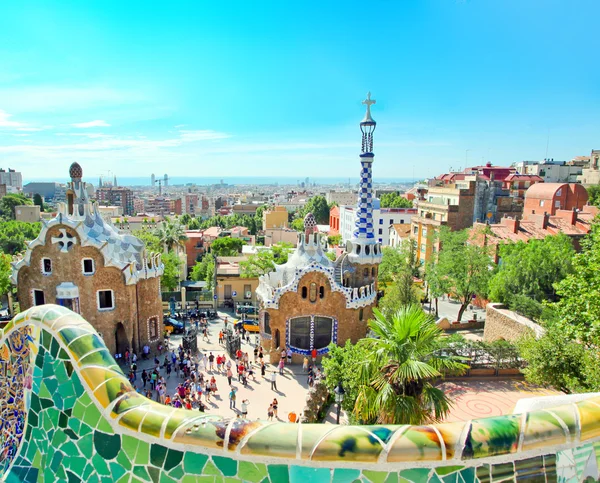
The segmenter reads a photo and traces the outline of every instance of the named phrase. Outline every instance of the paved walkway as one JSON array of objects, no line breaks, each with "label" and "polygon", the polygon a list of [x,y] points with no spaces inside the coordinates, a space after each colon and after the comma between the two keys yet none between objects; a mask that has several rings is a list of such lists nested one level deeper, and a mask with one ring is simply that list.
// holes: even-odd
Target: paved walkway
[{"label": "paved walkway", "polygon": [[[451,322],[456,321],[461,304],[458,301],[446,298],[442,300],[441,296],[438,300],[438,310],[439,318],[446,317]],[[486,317],[486,313],[485,309],[479,308],[473,305],[473,309],[467,308],[463,314],[462,321],[465,322],[476,317],[478,321],[483,321]],[[425,311],[429,312],[431,304],[427,303],[422,306]],[[431,313],[435,314],[435,299],[432,303]]]},{"label": "paved walkway", "polygon": [[449,415],[444,421],[448,422],[465,421],[472,419],[507,414],[511,414],[518,400],[524,398],[561,394],[560,392],[544,388],[516,379],[507,379],[488,378],[484,379],[467,379],[444,381],[437,386],[445,392],[454,404]]},{"label": "paved walkway", "polygon": [[[230,409],[228,395],[230,390],[226,376],[225,371],[204,371],[205,380],[214,375],[218,390],[216,397],[212,396],[207,404],[203,395],[203,401],[207,406],[207,413],[230,417],[236,416],[241,413],[241,404],[244,399],[249,399],[247,419],[267,419],[267,409],[275,397],[278,401],[278,420],[287,421],[288,415],[292,410],[299,416],[304,408],[308,390],[307,377],[302,371],[301,365],[293,365],[285,367],[283,376],[279,375],[278,370],[275,365],[267,364],[266,378],[260,377],[260,364],[252,364],[255,374],[255,380],[249,378],[247,388],[237,379],[237,371],[233,368],[234,377],[231,385],[237,389],[236,409]],[[218,333],[223,327],[223,319],[226,315],[231,323],[233,316],[224,312],[219,312],[220,320],[209,321],[209,342],[203,341],[201,334],[198,338],[198,346],[201,353],[208,355],[211,351],[215,357],[219,354],[224,354],[230,359],[224,347],[218,344]],[[143,369],[154,369],[153,356],[151,360],[139,360],[138,365],[136,387],[142,387],[141,374]],[[167,380],[167,393],[172,396],[175,392],[177,385],[184,380],[173,371]],[[243,343],[241,350],[249,354],[250,361],[253,361],[254,344]],[[172,335],[170,346],[174,348],[178,347],[181,341],[181,335]],[[271,389],[270,376],[273,370],[277,372],[276,381],[277,391]],[[161,375],[166,376],[166,371],[161,367]],[[161,365],[164,358],[164,353],[159,358]],[[155,399],[157,392],[152,392]],[[252,341],[256,338],[251,336]],[[151,387],[148,382],[147,388]]]}]

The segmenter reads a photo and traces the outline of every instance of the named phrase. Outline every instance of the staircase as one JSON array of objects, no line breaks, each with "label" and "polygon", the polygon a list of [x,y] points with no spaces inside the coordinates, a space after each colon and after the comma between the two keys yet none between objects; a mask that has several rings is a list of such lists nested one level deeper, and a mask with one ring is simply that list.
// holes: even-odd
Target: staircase
[{"label": "staircase", "polygon": [[336,264],[334,272],[334,280],[341,286],[343,286],[343,264],[348,254],[344,254],[338,261]]}]

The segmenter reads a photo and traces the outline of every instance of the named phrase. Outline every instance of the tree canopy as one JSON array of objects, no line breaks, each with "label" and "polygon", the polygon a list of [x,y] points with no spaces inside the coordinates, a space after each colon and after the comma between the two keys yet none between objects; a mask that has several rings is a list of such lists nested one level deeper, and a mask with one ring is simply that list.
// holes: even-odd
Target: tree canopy
[{"label": "tree canopy", "polygon": [[151,231],[142,229],[131,232],[132,234],[141,240],[145,245],[147,252],[160,253],[163,251],[163,247],[161,243],[160,238]]},{"label": "tree canopy", "polygon": [[182,247],[188,238],[185,232],[184,226],[177,220],[166,218],[161,225],[155,229],[154,233],[159,239],[163,247],[165,252],[170,252],[176,247]]},{"label": "tree canopy", "polygon": [[12,272],[11,263],[12,257],[9,255],[4,253],[0,253],[0,296],[4,296],[11,290],[12,286],[10,280],[11,270]]},{"label": "tree canopy", "polygon": [[12,255],[23,252],[26,248],[26,242],[34,240],[39,234],[41,230],[41,222],[30,223],[11,220],[12,221],[5,221],[0,223],[0,251],[7,254]]},{"label": "tree canopy", "polygon": [[174,251],[170,251],[167,253],[162,255],[162,261],[164,265],[164,273],[160,280],[163,287],[170,291],[174,290],[178,287],[180,280],[181,268],[184,262],[180,258]]},{"label": "tree canopy", "polygon": [[218,238],[211,243],[210,247],[210,251],[216,256],[235,256],[242,252],[242,246],[246,244],[245,241],[239,238],[223,237],[222,238]]},{"label": "tree canopy", "polygon": [[444,371],[460,374],[468,368],[455,356],[450,355],[440,349],[444,344],[442,333],[431,316],[426,314],[417,303],[406,307],[387,317],[374,308],[375,318],[369,321],[369,328],[375,336],[362,339],[356,344],[365,350],[364,358],[358,368],[359,380],[358,394],[354,408],[354,416],[366,423],[401,424],[425,424],[442,420],[447,414],[450,408],[450,399],[439,389],[432,384]]},{"label": "tree canopy", "polygon": [[42,198],[40,194],[36,193],[33,197],[33,204],[40,207],[40,211],[43,212],[44,212],[44,203]]},{"label": "tree canopy", "polygon": [[269,249],[261,250],[256,254],[250,256],[247,261],[244,261],[240,263],[242,278],[256,278],[272,271],[275,269],[275,265],[283,264],[287,262],[289,254],[293,251],[292,245],[284,242],[279,244],[274,245]]},{"label": "tree canopy", "polygon": [[28,198],[21,194],[8,194],[0,198],[0,219],[4,221],[15,220],[15,207],[21,205],[32,205],[32,200]]},{"label": "tree canopy", "polygon": [[554,286],[572,272],[571,261],[575,253],[570,239],[564,233],[538,240],[532,240],[527,243],[522,242],[506,244],[500,247],[500,256],[501,262],[489,285],[489,295],[492,300],[509,305],[514,300],[516,295],[522,295],[540,303],[544,301],[553,301],[556,297]]},{"label": "tree canopy", "polygon": [[210,254],[206,254],[201,261],[197,262],[192,269],[190,275],[190,279],[194,281],[204,281],[207,283],[207,287],[210,291],[212,289],[214,282],[213,278],[214,276],[214,272],[215,258]]},{"label": "tree canopy", "polygon": [[588,193],[589,199],[588,203],[591,205],[596,206],[600,206],[600,185],[593,185],[586,188]]},{"label": "tree canopy", "polygon": [[[383,250],[383,255],[382,264],[380,264],[380,280],[387,284],[384,297],[380,300],[379,305],[383,314],[387,316],[398,312],[402,307],[418,303],[420,298],[420,292],[414,284],[414,277],[418,275],[418,266],[416,254],[416,243],[410,239],[404,241],[399,248],[385,247]],[[384,270],[383,276],[381,276],[381,269],[382,265]]]},{"label": "tree canopy", "polygon": [[381,208],[413,208],[413,202],[403,197],[399,193],[395,193],[387,193],[383,194],[380,198]]},{"label": "tree canopy", "polygon": [[446,293],[451,293],[458,298],[461,304],[458,314],[457,320],[460,321],[465,310],[475,296],[486,296],[491,275],[491,259],[488,253],[488,248],[479,246],[468,242],[468,230],[453,232],[443,226],[439,234],[440,240],[443,247],[438,254],[436,259],[428,267],[426,278],[429,284]]}]

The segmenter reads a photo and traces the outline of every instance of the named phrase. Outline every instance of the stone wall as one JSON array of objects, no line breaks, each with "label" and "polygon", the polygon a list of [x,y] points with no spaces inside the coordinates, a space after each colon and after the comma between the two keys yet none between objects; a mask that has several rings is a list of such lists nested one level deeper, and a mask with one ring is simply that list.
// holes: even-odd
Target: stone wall
[{"label": "stone wall", "polygon": [[163,406],[136,393],[122,373],[114,370],[115,363],[91,325],[77,315],[59,306],[45,305],[20,314],[0,333],[0,388],[11,388],[0,392],[4,429],[0,434],[0,480],[8,482],[130,482],[151,481],[164,483],[237,482],[283,483],[397,482],[430,483],[451,482],[480,483],[494,481],[598,481],[600,457],[600,398],[561,401],[559,405],[519,414],[424,426],[388,425],[365,426],[271,422],[229,418]]},{"label": "stone wall", "polygon": [[543,328],[531,320],[507,309],[504,305],[497,303],[489,303],[486,307],[486,318],[484,330],[484,340],[489,342],[502,339],[510,341],[516,341],[528,333],[533,333],[539,338],[544,332]]}]

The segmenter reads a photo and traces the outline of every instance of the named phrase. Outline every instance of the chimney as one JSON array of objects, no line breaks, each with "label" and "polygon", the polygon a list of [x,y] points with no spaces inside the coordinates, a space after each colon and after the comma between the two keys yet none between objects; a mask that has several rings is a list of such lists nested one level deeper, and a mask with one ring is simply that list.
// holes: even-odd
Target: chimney
[{"label": "chimney", "polygon": [[542,224],[542,228],[545,229],[547,228],[549,220],[550,215],[546,212],[544,212]]},{"label": "chimney", "polygon": [[508,228],[512,233],[517,234],[519,230],[520,226],[520,221],[514,218],[504,217],[502,220],[502,224]]}]

